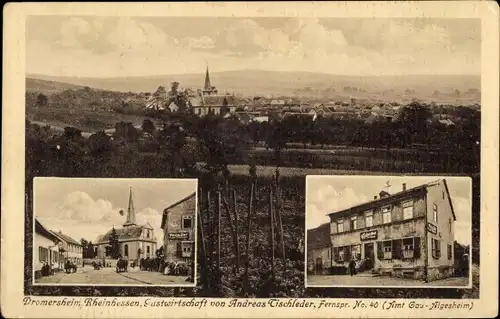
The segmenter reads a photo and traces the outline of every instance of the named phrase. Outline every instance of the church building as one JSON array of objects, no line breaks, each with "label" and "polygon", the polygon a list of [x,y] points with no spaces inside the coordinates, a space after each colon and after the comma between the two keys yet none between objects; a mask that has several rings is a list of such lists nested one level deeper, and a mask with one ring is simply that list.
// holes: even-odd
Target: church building
[{"label": "church building", "polygon": [[190,101],[194,114],[195,114],[201,117],[206,115],[209,113],[213,113],[215,115],[222,115],[233,114],[235,113],[238,102],[235,96],[227,93],[225,94],[219,94],[215,86],[212,86],[210,79],[209,71],[207,66],[205,77],[204,89],[199,91],[199,97],[195,98]]},{"label": "church building", "polygon": [[96,243],[94,244],[95,248],[96,257],[100,259],[107,258],[111,258],[110,239],[114,229],[117,235],[120,249],[120,255],[125,258],[131,261],[149,257],[154,259],[157,246],[157,242],[153,228],[148,222],[144,225],[137,225],[135,212],[131,189],[130,189],[128,209],[125,223],[124,223],[122,228],[114,228],[110,230],[104,235],[98,237]]}]

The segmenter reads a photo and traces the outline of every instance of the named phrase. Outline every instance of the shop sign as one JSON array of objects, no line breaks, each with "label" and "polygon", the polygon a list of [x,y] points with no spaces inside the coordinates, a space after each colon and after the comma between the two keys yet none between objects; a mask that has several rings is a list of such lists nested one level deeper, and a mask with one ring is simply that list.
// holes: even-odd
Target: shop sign
[{"label": "shop sign", "polygon": [[374,240],[378,238],[378,234],[377,230],[371,230],[373,231],[369,231],[361,233],[360,236],[361,241]]},{"label": "shop sign", "polygon": [[168,239],[173,240],[185,240],[189,239],[189,233],[187,232],[179,232],[175,233],[168,233]]},{"label": "shop sign", "polygon": [[433,225],[435,224],[427,223],[427,228],[428,232],[429,232],[433,234],[437,234],[437,226]]}]

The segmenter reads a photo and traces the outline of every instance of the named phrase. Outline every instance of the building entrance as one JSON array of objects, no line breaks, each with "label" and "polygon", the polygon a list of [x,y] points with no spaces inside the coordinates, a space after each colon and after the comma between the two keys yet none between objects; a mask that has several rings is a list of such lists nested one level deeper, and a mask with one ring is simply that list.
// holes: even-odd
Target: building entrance
[{"label": "building entrance", "polygon": [[368,243],[364,244],[364,256],[365,262],[364,260],[365,269],[373,269],[374,265],[374,244],[372,243]]},{"label": "building entrance", "polygon": [[317,258],[316,261],[315,273],[317,274],[321,274],[322,272],[322,267],[323,263],[322,262],[322,258]]}]

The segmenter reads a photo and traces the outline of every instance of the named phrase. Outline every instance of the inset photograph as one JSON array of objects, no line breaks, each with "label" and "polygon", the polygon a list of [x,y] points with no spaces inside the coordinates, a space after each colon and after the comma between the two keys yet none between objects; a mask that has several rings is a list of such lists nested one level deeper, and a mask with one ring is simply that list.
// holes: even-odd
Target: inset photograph
[{"label": "inset photograph", "polygon": [[306,176],[306,287],[371,287],[375,288],[400,287],[428,287],[465,288],[470,287],[471,268],[470,255],[472,230],[471,225],[472,194],[470,177],[365,176]]},{"label": "inset photograph", "polygon": [[196,243],[197,179],[111,179],[77,178],[35,178],[34,187],[33,272],[34,284],[49,285],[60,285],[165,286],[188,287],[195,286],[196,270]]}]

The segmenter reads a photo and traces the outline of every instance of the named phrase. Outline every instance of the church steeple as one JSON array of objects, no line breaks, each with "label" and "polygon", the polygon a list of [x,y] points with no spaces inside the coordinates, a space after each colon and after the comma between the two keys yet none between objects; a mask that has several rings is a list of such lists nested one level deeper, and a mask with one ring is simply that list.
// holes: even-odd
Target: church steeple
[{"label": "church steeple", "polygon": [[211,91],[212,87],[210,81],[209,70],[207,65],[206,70],[205,81],[204,90],[207,91]]},{"label": "church steeple", "polygon": [[124,227],[137,225],[136,224],[136,219],[134,206],[132,196],[132,190],[130,187],[129,201],[126,221],[123,225]]}]

